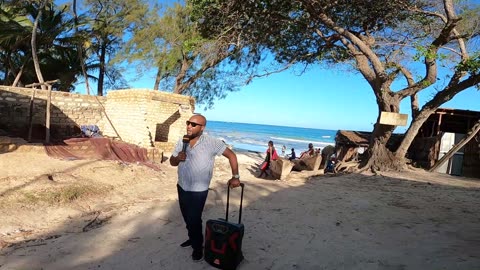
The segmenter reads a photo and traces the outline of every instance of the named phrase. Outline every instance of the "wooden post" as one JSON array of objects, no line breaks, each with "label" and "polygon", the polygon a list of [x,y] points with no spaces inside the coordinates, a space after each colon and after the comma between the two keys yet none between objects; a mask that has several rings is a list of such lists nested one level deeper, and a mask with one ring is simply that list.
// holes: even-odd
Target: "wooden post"
[{"label": "wooden post", "polygon": [[46,143],[50,143],[50,126],[51,108],[51,90],[52,86],[49,84],[47,84],[48,90],[47,96],[46,115],[46,120],[45,141]]},{"label": "wooden post", "polygon": [[28,142],[31,142],[32,136],[33,115],[34,107],[34,103],[36,91],[36,88],[32,88],[32,93],[29,105],[29,112],[28,121],[29,125],[28,134],[28,139],[27,137]]},{"label": "wooden post", "polygon": [[432,167],[429,171],[432,172],[434,171],[453,156],[458,150],[466,144],[473,138],[477,135],[476,134],[480,131],[480,120],[477,121],[477,122],[467,134],[467,136],[465,137],[451,149],[438,161]]},{"label": "wooden post", "polygon": [[[47,96],[46,115],[46,119],[45,128],[46,126],[45,142],[48,143],[50,142],[50,117],[51,111],[50,113],[51,107],[51,92],[52,84],[57,82],[60,80],[55,80],[49,81],[42,83],[35,83],[27,85],[25,86],[27,87],[31,87],[33,88],[37,86],[47,86]],[[29,142],[31,138],[31,130],[32,122],[34,121],[30,121],[29,136]],[[33,115],[33,106],[31,106],[32,109],[30,113]],[[32,99],[34,99],[34,92],[32,95]]]}]

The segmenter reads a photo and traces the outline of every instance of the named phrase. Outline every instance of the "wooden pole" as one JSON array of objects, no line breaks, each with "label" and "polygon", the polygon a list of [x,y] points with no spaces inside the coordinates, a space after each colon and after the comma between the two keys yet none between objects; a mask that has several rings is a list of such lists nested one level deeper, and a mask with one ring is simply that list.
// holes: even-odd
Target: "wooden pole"
[{"label": "wooden pole", "polygon": [[[48,143],[50,142],[50,129],[51,99],[51,92],[52,84],[57,82],[60,80],[56,79],[58,80],[53,80],[41,83],[35,83],[24,86],[27,87],[33,87],[31,88],[38,86],[47,86],[47,96],[46,115],[46,119],[45,128],[46,126],[45,142]],[[30,122],[29,135],[29,142],[31,139],[31,129],[32,123],[33,121]],[[33,115],[33,105],[32,108],[31,114]],[[34,99],[34,94],[32,94],[32,99]]]},{"label": "wooden pole", "polygon": [[112,128],[119,139],[122,140],[122,139],[112,122],[110,118],[109,118],[105,108],[98,98],[98,96],[95,96],[95,98],[98,103],[101,107],[104,114],[108,122]]},{"label": "wooden pole", "polygon": [[475,137],[476,135],[480,130],[480,120],[477,121],[477,122],[467,134],[467,136],[465,137],[451,149],[438,161],[432,167],[429,171],[432,172],[434,171],[448,160],[461,148],[468,143],[471,139]]},{"label": "wooden pole", "polygon": [[32,136],[33,115],[34,109],[34,103],[36,91],[36,88],[32,88],[32,93],[29,105],[29,112],[28,121],[29,125],[28,134],[28,139],[27,137],[28,142],[31,142]]},{"label": "wooden pole", "polygon": [[50,143],[50,130],[51,104],[51,90],[52,86],[49,84],[46,86],[48,87],[46,111],[46,120],[45,141],[46,143]]}]

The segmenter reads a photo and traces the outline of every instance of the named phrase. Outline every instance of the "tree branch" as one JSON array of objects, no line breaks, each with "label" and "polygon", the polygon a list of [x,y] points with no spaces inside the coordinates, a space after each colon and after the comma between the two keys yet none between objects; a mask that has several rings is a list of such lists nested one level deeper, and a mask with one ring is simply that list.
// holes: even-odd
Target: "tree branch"
[{"label": "tree branch", "polygon": [[426,103],[424,107],[437,107],[442,104],[452,99],[455,95],[464,90],[468,88],[476,85],[480,83],[480,74],[475,74],[460,82],[452,82],[444,89],[436,94],[430,101]]},{"label": "tree branch", "polygon": [[386,81],[388,78],[382,63],[378,57],[370,48],[366,43],[352,33],[345,29],[337,25],[324,13],[319,14],[319,18],[322,22],[335,31],[350,41],[361,53],[365,55],[372,67],[375,73],[382,81]]},{"label": "tree branch", "polygon": [[254,74],[249,76],[246,81],[246,84],[249,84],[253,79],[254,78],[266,77],[273,74],[282,72],[288,69],[296,63],[298,62],[296,61],[298,60],[294,59],[284,66],[282,68],[272,71],[261,74]]}]

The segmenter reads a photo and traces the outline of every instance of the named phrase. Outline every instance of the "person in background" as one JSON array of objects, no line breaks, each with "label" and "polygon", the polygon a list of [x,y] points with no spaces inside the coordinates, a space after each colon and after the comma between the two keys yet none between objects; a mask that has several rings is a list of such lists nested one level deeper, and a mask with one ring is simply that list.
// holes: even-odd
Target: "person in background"
[{"label": "person in background", "polygon": [[294,148],[291,148],[291,153],[289,159],[290,161],[294,159],[296,159],[296,154]]},{"label": "person in background", "polygon": [[260,169],[261,171],[259,176],[257,177],[261,178],[265,173],[265,176],[268,176],[267,169],[269,169],[271,161],[274,160],[278,159],[278,155],[276,151],[272,140],[268,142],[268,147],[266,151],[266,157],[264,161],[261,165]]},{"label": "person in background", "polygon": [[232,176],[228,183],[231,189],[240,186],[240,179],[236,154],[231,150],[227,146],[222,140],[208,136],[203,134],[207,121],[205,117],[199,114],[194,114],[186,123],[186,127],[187,135],[180,139],[177,143],[170,158],[170,164],[173,166],[178,166],[178,176],[177,189],[180,209],[185,222],[188,233],[188,240],[179,245],[185,248],[190,246],[193,248],[192,259],[199,262],[203,257],[203,243],[202,214],[208,194],[208,190],[213,172],[215,157],[221,155],[225,156],[229,161],[232,173]]},{"label": "person in background", "polygon": [[285,157],[286,147],[284,144],[281,149],[282,157]]},{"label": "person in background", "polygon": [[312,143],[309,143],[308,148],[309,149],[301,153],[299,159],[301,159],[313,156],[315,154],[315,150]]}]

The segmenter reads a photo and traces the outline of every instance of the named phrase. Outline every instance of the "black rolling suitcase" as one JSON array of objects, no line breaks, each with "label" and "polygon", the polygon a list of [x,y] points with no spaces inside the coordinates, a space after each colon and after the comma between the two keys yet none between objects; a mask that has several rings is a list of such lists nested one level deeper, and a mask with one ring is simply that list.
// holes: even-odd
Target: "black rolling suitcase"
[{"label": "black rolling suitcase", "polygon": [[209,220],[206,222],[205,245],[204,259],[211,265],[217,268],[228,270],[235,270],[239,263],[243,260],[242,247],[242,241],[244,234],[244,226],[241,222],[242,209],[244,186],[241,182],[241,194],[239,215],[239,219],[238,223],[228,222],[229,206],[229,199],[230,187],[227,187],[227,193],[226,216],[225,220],[221,219]]}]

